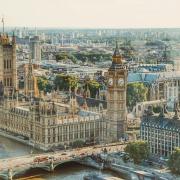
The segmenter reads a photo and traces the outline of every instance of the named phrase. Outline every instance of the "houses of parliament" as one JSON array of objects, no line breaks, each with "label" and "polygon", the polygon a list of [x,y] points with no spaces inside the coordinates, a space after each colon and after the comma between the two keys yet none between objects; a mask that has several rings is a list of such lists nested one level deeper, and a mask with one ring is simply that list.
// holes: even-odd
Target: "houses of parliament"
[{"label": "houses of parliament", "polygon": [[84,107],[79,107],[76,96],[76,92],[71,92],[69,95],[68,103],[64,104],[62,101],[58,91],[53,91],[51,94],[51,100],[49,101],[38,89],[36,76],[34,76],[31,58],[29,58],[29,64],[28,62],[25,69],[24,86],[24,90],[20,92],[18,88],[16,61],[16,39],[14,34],[11,38],[5,34],[0,35],[0,115],[0,129],[11,133],[16,136],[21,136],[31,145],[43,150],[48,150],[54,147],[65,146],[70,146],[77,141],[81,141],[87,144],[96,144],[104,142],[116,142],[123,136],[126,130],[126,97],[127,75],[127,69],[122,57],[118,49],[117,45],[112,58],[112,64],[107,73],[108,84],[107,97],[107,109],[99,109],[95,111],[91,111],[87,106],[85,98],[84,101]]}]

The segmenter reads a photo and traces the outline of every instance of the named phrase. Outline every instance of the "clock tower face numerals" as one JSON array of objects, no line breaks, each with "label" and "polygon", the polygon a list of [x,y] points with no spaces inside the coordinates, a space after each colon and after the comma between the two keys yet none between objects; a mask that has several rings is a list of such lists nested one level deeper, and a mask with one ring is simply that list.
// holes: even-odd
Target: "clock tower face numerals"
[{"label": "clock tower face numerals", "polygon": [[112,86],[113,84],[113,79],[111,78],[109,78],[108,83],[109,86]]},{"label": "clock tower face numerals", "polygon": [[117,85],[121,87],[124,86],[124,79],[123,78],[119,78],[117,82]]}]

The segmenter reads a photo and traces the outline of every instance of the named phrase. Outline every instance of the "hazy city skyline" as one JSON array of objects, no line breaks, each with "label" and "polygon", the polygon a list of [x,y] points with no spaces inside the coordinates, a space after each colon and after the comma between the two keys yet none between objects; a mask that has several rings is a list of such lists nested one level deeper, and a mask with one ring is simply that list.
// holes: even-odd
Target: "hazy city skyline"
[{"label": "hazy city skyline", "polygon": [[67,27],[71,28],[75,27],[80,28],[135,28],[148,27],[152,28],[157,27],[180,27],[180,23],[179,19],[180,15],[180,11],[178,9],[180,6],[180,0],[150,0],[152,1],[146,0],[90,0],[55,0],[51,1],[45,0],[15,0],[17,1],[5,0],[7,1],[0,0],[0,7],[1,17],[4,16],[6,26],[17,26],[40,27],[57,27],[62,28]]}]

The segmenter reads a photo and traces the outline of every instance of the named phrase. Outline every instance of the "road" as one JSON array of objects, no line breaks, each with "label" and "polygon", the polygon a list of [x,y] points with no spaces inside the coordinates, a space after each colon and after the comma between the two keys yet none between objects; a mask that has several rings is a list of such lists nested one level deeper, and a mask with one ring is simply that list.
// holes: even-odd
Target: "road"
[{"label": "road", "polygon": [[20,157],[1,159],[0,162],[0,172],[3,172],[8,170],[9,169],[13,169],[13,170],[21,168],[29,168],[36,165],[41,164],[50,163],[50,161],[57,162],[72,160],[75,158],[79,158],[89,156],[87,155],[97,154],[101,153],[103,148],[106,148],[108,153],[109,152],[123,151],[123,150],[125,146],[124,144],[108,144],[110,145],[100,146],[86,147],[82,148],[74,149],[63,151],[59,151],[48,153],[37,154],[33,155],[19,156]]}]

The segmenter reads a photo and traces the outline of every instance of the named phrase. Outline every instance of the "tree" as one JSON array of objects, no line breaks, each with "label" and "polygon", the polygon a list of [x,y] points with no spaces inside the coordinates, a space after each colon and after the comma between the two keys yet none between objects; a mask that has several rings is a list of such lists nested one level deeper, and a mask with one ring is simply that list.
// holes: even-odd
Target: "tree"
[{"label": "tree", "polygon": [[153,107],[153,112],[156,113],[160,113],[161,111],[161,107],[160,106],[157,106]]},{"label": "tree", "polygon": [[112,56],[111,58],[111,54],[106,53],[98,51],[82,51],[78,52],[73,52],[72,55],[77,59],[83,61],[81,62],[85,62],[88,61],[93,63],[103,61],[111,60]]},{"label": "tree", "polygon": [[64,52],[62,52],[56,55],[56,60],[57,62],[64,61],[68,60],[69,59],[74,63],[76,63],[77,59],[76,60],[75,56],[70,53]]},{"label": "tree", "polygon": [[168,162],[169,169],[173,172],[171,173],[180,174],[180,148],[176,148],[171,155]]},{"label": "tree", "polygon": [[56,61],[59,61],[57,62],[62,61],[67,59],[67,55],[66,52],[62,52],[56,55]]},{"label": "tree", "polygon": [[58,74],[55,79],[54,82],[56,89],[59,88],[60,90],[64,90],[68,91],[69,89],[70,86],[73,90],[76,86],[77,88],[77,84],[79,80],[77,77],[69,75],[62,74]]},{"label": "tree", "polygon": [[125,152],[128,153],[130,158],[133,159],[134,163],[138,164],[141,163],[141,162],[149,157],[149,147],[147,143],[148,142],[141,141],[138,141],[134,142],[130,142],[125,148]]},{"label": "tree", "polygon": [[85,142],[81,140],[77,140],[73,142],[72,147],[75,148],[79,148],[84,146]]},{"label": "tree", "polygon": [[146,101],[147,99],[148,88],[142,83],[134,82],[136,83],[132,83],[128,84],[127,89],[127,105],[130,109],[134,108],[132,107],[135,106],[137,102],[139,102]]},{"label": "tree", "polygon": [[95,98],[96,94],[100,87],[100,83],[95,80],[86,80],[85,83],[85,87],[86,91],[88,87],[89,88],[91,95],[92,98]]},{"label": "tree", "polygon": [[46,92],[50,92],[52,89],[52,85],[51,85],[46,77],[42,76],[43,77],[38,77],[37,81],[39,90],[42,91]]}]

